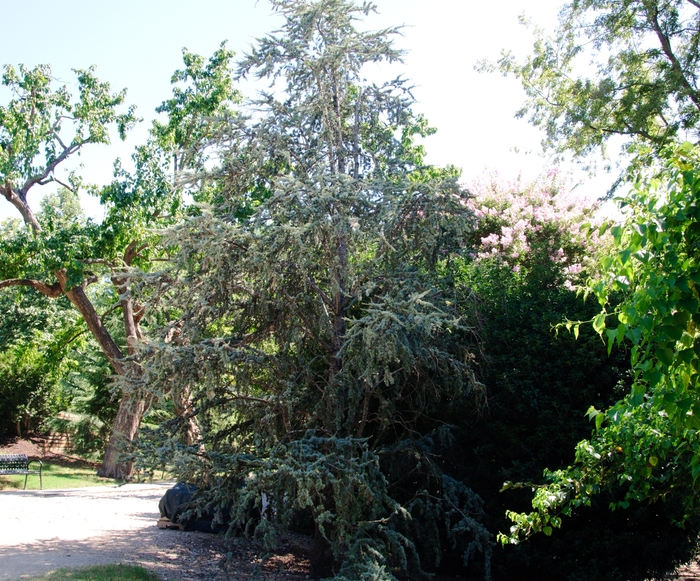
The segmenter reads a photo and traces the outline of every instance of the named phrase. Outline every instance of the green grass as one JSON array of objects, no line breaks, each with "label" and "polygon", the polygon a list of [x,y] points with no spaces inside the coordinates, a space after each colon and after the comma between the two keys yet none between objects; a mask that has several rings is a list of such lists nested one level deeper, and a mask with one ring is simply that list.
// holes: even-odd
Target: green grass
[{"label": "green grass", "polygon": [[[108,486],[118,484],[123,484],[123,481],[107,478],[101,478],[96,475],[97,464],[77,459],[60,459],[44,460],[42,470],[44,490],[101,486]],[[25,475],[12,476],[2,475],[0,479],[0,490],[23,490]],[[172,475],[168,471],[159,472],[152,479],[143,474],[136,474],[133,482],[157,482],[168,481],[172,479]],[[39,474],[29,474],[27,482],[27,490],[40,490]],[[38,462],[33,462],[29,465],[31,470],[38,470],[39,466]]]},{"label": "green grass", "polygon": [[[112,485],[118,482],[112,479],[98,477],[94,466],[88,463],[76,461],[44,461],[42,470],[43,480],[43,489],[77,488],[82,487]],[[24,486],[25,475],[0,476],[0,490],[22,490]],[[39,490],[40,486],[39,474],[29,474],[27,482],[27,490]],[[38,462],[32,462],[29,468],[33,470],[38,470],[39,466]]]},{"label": "green grass", "polygon": [[140,567],[119,564],[117,565],[108,565],[96,566],[85,568],[65,569],[61,569],[44,576],[32,578],[26,581],[157,581],[160,579],[155,575]]}]

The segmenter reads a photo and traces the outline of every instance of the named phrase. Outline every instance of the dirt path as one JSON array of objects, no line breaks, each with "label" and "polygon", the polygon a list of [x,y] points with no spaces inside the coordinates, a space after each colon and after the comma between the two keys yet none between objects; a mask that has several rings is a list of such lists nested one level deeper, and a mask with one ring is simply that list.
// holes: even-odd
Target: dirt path
[{"label": "dirt path", "polygon": [[[226,553],[232,549],[225,546],[222,539],[210,534],[158,529],[156,523],[159,516],[158,502],[170,484],[130,484],[119,487],[86,488],[69,490],[31,491],[0,491],[0,581],[12,581],[49,572],[58,568],[112,563],[137,564],[156,573],[164,580],[192,581],[205,579],[209,581],[249,579],[259,559],[253,550],[243,545],[233,548],[233,562],[226,561]],[[268,563],[261,577],[270,581],[280,579],[287,581],[308,579],[308,562],[293,556],[290,548],[289,555],[283,552]]]}]

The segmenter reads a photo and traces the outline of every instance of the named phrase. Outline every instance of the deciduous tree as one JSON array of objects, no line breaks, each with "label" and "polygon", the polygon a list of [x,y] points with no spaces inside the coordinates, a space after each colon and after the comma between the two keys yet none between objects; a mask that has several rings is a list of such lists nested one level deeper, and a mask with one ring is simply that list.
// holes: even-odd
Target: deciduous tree
[{"label": "deciduous tree", "polygon": [[[89,284],[98,280],[85,261],[94,257],[87,249],[97,236],[96,225],[89,223],[64,223],[47,215],[47,223],[41,224],[30,205],[29,196],[37,187],[56,182],[69,189],[76,190],[80,181],[73,173],[65,183],[58,177],[59,166],[87,145],[109,142],[110,125],[116,125],[122,139],[136,120],[132,109],[120,114],[116,109],[123,103],[125,92],[112,94],[108,84],[98,81],[91,70],[77,71],[79,97],[74,100],[64,86],[53,90],[50,68],[43,65],[30,70],[22,66],[18,70],[8,65],[3,76],[3,84],[12,91],[13,97],[8,105],[0,108],[0,175],[3,196],[18,209],[28,229],[3,242],[2,280],[0,287],[28,286],[51,298],[66,296],[82,316],[116,373],[127,374],[128,367],[121,350],[106,329],[86,291]],[[133,327],[139,325],[132,312],[127,318]],[[114,476],[128,476],[122,469]]]},{"label": "deciduous tree", "polygon": [[[589,416],[595,420],[596,431],[591,438],[580,442],[576,449],[576,463],[568,468],[546,473],[548,483],[537,487],[531,513],[509,513],[514,525],[503,541],[515,542],[538,531],[551,535],[552,529],[562,525],[562,518],[581,506],[588,505],[603,491],[617,492],[611,508],[627,508],[632,502],[664,502],[675,505],[676,519],[679,525],[698,520],[696,493],[700,466],[697,433],[700,402],[698,398],[698,317],[700,270],[698,262],[698,193],[700,189],[698,151],[690,144],[666,150],[664,164],[653,173],[634,172],[635,190],[619,201],[627,213],[624,223],[611,228],[616,250],[602,259],[603,276],[589,282],[589,289],[598,299],[603,310],[591,321],[594,328],[611,346],[625,342],[631,346],[632,386],[629,395],[607,410],[589,409]],[[612,293],[616,294],[620,302],[610,303]],[[567,322],[567,326],[576,328],[581,322]]]},{"label": "deciduous tree", "polygon": [[507,75],[513,75],[521,81],[528,97],[518,116],[529,116],[531,122],[545,131],[544,147],[557,151],[585,155],[604,146],[612,136],[623,136],[629,145],[644,144],[657,151],[678,138],[697,139],[700,116],[700,89],[698,85],[700,26],[700,7],[695,0],[575,0],[565,4],[560,13],[559,26],[551,37],[537,29],[532,55],[520,62],[512,53],[504,53],[495,68]]},{"label": "deciduous tree", "polygon": [[[132,298],[128,274],[130,268],[138,266],[143,269],[158,252],[152,243],[155,236],[151,229],[175,219],[183,206],[184,187],[173,182],[185,171],[199,168],[206,158],[203,152],[206,133],[218,117],[225,116],[235,96],[227,66],[233,54],[222,46],[208,62],[184,50],[185,70],[176,72],[172,82],[183,82],[184,88],[176,87],[175,96],[159,109],[168,115],[165,124],[156,125],[152,141],[136,149],[134,173],[126,172],[117,161],[114,182],[98,193],[107,213],[100,225],[89,220],[67,220],[61,208],[39,220],[30,204],[30,192],[54,182],[76,192],[82,182],[75,173],[61,179],[59,172],[69,158],[88,145],[109,142],[109,128],[115,124],[122,138],[136,120],[132,107],[125,113],[117,113],[126,92],[111,94],[109,84],[98,81],[92,70],[77,71],[79,97],[73,98],[65,87],[53,88],[49,66],[39,66],[33,69],[6,67],[3,82],[14,94],[8,105],[0,108],[0,188],[5,198],[17,208],[28,228],[2,241],[2,260],[0,288],[27,286],[52,298],[66,296],[81,315],[116,374],[137,379],[141,372],[136,356],[136,343],[144,337],[140,325],[145,311]],[[130,478],[133,464],[119,460],[119,451],[135,439],[142,416],[149,405],[146,393],[128,392],[123,395],[100,473],[107,477]],[[108,331],[89,294],[88,286],[100,282],[104,276],[112,280],[115,308],[121,309],[126,342],[120,345]]]}]

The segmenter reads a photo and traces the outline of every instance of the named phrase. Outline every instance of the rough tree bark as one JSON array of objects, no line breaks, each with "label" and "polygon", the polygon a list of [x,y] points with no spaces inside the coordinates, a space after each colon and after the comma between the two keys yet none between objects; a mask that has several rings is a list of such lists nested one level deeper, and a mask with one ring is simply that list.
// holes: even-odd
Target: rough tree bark
[{"label": "rough tree bark", "polygon": [[[129,449],[136,439],[141,421],[151,402],[150,397],[138,392],[124,392],[122,396],[111,434],[106,447],[102,465],[98,471],[99,476],[128,480],[133,476],[133,462],[120,460],[120,454]],[[127,278],[123,276],[113,276],[112,281],[119,295],[127,346],[128,362],[121,357],[122,372],[116,371],[120,375],[126,376],[136,381],[141,375],[141,368],[137,358],[136,344],[143,336],[139,325],[144,313],[142,306],[135,305],[131,296]],[[124,254],[123,260],[125,267],[130,267],[132,262],[146,246],[136,247],[136,241],[131,241]]]},{"label": "rough tree bark", "polygon": [[[201,445],[201,428],[196,416],[192,400],[192,394],[190,384],[180,388],[171,389],[170,396],[173,402],[174,412],[182,421],[181,436],[181,443],[187,446],[193,446],[197,444]],[[182,321],[180,321],[172,327],[165,338],[166,343],[174,342],[180,344],[185,344],[189,342],[182,340]]]},{"label": "rough tree bark", "polygon": [[192,405],[191,390],[188,385],[185,389],[174,391],[172,397],[175,414],[182,420],[183,424],[181,431],[182,437],[182,444],[188,446],[201,445],[201,429]]}]

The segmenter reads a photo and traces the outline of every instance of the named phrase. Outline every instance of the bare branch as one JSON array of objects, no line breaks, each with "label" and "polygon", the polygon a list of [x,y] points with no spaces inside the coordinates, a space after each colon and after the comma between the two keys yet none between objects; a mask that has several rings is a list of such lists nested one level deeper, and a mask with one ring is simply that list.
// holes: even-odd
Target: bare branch
[{"label": "bare branch", "polygon": [[72,145],[64,149],[62,153],[58,156],[50,163],[46,167],[42,173],[27,180],[20,190],[20,191],[26,198],[26,194],[30,188],[36,184],[48,183],[44,181],[52,174],[56,167],[71,155],[77,151],[92,140],[88,138]]},{"label": "bare branch", "polygon": [[94,284],[100,281],[96,274],[91,273],[87,273],[88,277],[87,275],[83,280],[81,284],[82,288],[84,289],[91,284]]},{"label": "bare branch", "polygon": [[106,317],[111,313],[117,310],[121,307],[121,303],[116,303],[111,307],[104,312],[100,317],[100,319],[103,325],[106,323]]},{"label": "bare branch", "polygon": [[139,257],[141,253],[149,247],[149,244],[145,243],[137,247],[137,240],[132,240],[125,250],[123,258],[123,262],[126,266],[130,266],[135,258]]},{"label": "bare branch", "polygon": [[333,302],[331,298],[320,288],[312,277],[308,277],[307,280],[308,282],[317,293],[319,297],[324,302],[329,306],[333,307]]},{"label": "bare branch", "polygon": [[108,261],[105,259],[83,259],[79,261],[83,264],[101,264],[107,266],[111,268],[115,268],[115,266],[112,262]]},{"label": "bare branch", "polygon": [[54,176],[52,179],[57,183],[68,190],[74,193],[76,192],[76,188],[73,187],[63,182]]},{"label": "bare branch", "polygon": [[662,47],[664,53],[671,64],[673,70],[677,75],[686,91],[688,96],[696,107],[700,110],[700,96],[690,83],[687,78],[683,69],[672,49],[669,37],[663,31],[658,19],[658,8],[655,6],[649,10],[648,19],[656,34]]}]

